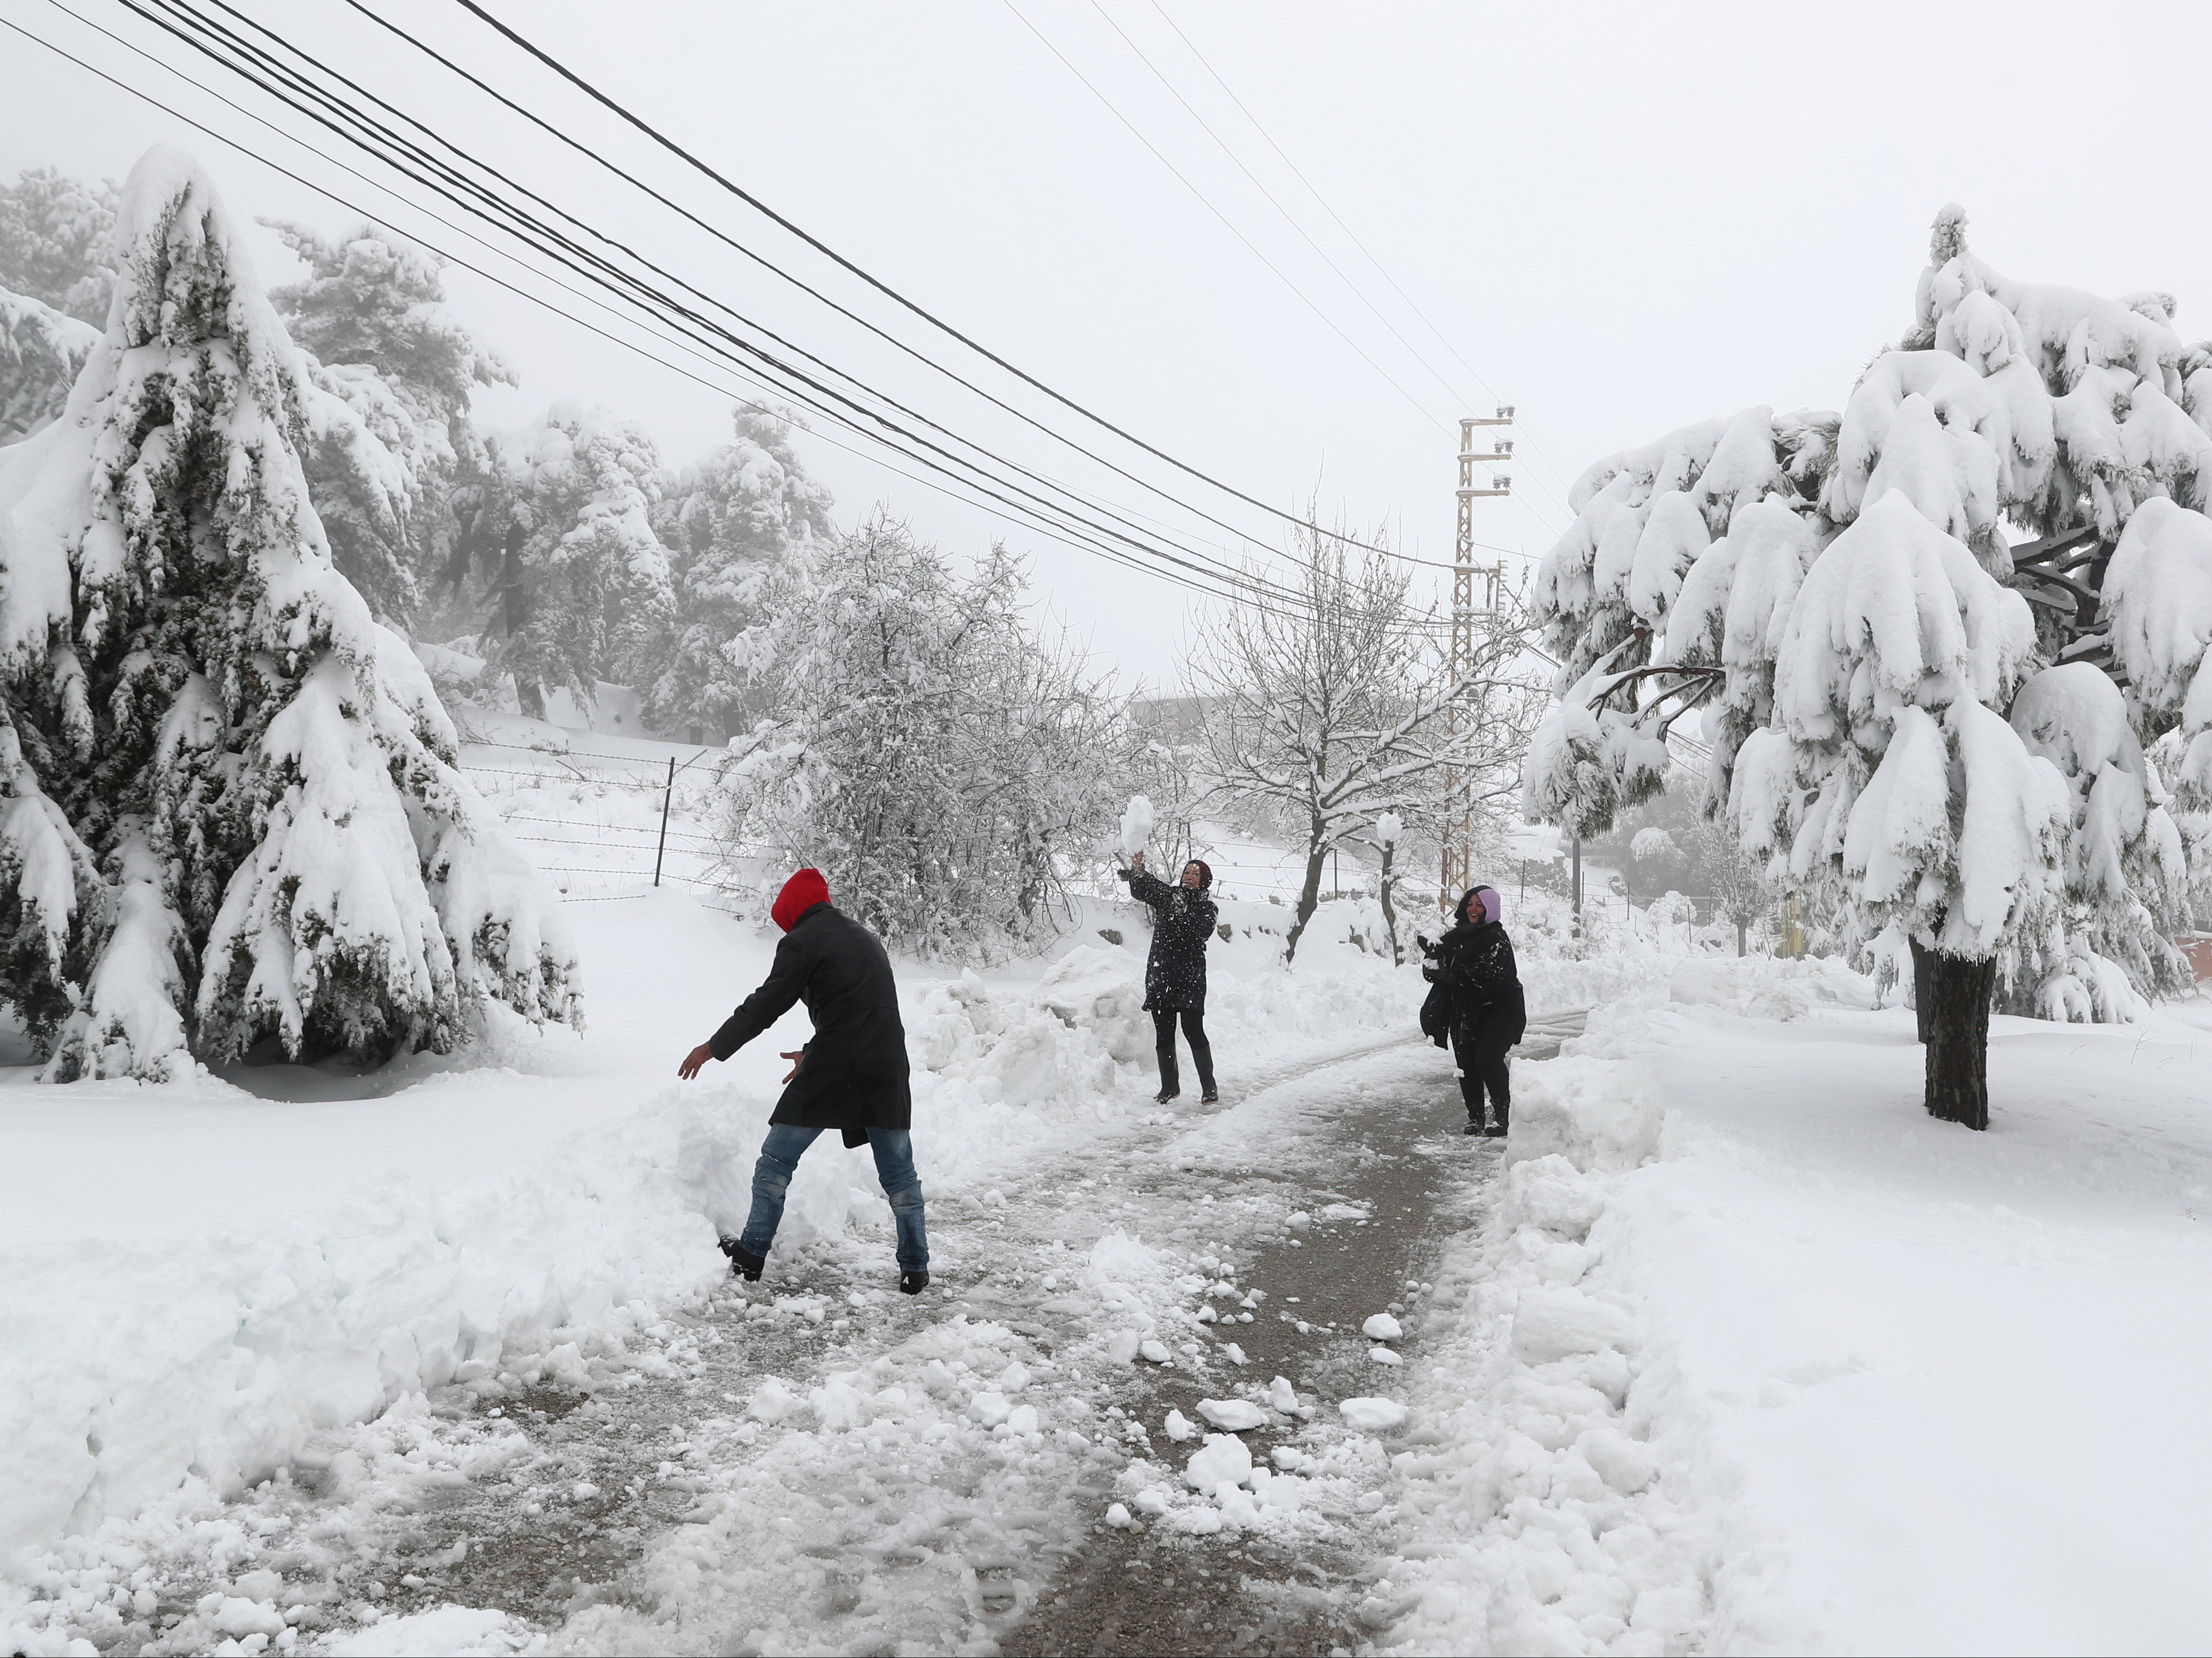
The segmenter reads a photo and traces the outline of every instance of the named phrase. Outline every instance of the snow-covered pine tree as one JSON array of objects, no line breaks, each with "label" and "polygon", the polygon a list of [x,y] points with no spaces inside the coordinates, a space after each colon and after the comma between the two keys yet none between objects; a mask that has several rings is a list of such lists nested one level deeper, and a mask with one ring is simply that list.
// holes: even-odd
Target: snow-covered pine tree
[{"label": "snow-covered pine tree", "polygon": [[674,598],[667,634],[652,653],[658,671],[643,683],[647,721],[654,729],[724,742],[750,721],[744,675],[732,647],[761,618],[764,587],[794,554],[830,536],[830,494],[809,476],[791,446],[789,422],[747,408],[734,415],[735,439],[666,483],[654,514],[655,526],[670,555]]},{"label": "snow-covered pine tree", "polygon": [[116,276],[112,252],[118,197],[112,183],[88,184],[48,167],[24,170],[13,186],[0,186],[0,285],[97,329],[106,326]]},{"label": "snow-covered pine tree", "polygon": [[300,465],[312,393],[301,362],[259,288],[208,179],[182,151],[161,146],[134,167],[119,203],[115,305],[60,422],[0,453],[0,671],[6,689],[4,861],[22,871],[0,993],[23,1012],[56,1079],[93,1074],[160,1077],[268,1044],[295,1056],[451,1047],[487,999],[538,1020],[577,1017],[576,960],[544,885],[455,769],[455,738],[413,656],[333,568]]},{"label": "snow-covered pine tree", "polygon": [[307,456],[308,488],[338,568],[363,595],[380,620],[406,632],[451,561],[450,494],[459,478],[481,474],[487,457],[468,413],[475,386],[515,383],[512,371],[477,343],[446,307],[441,259],[375,226],[362,226],[341,240],[330,240],[296,223],[266,221],[308,270],[305,280],[271,289],[269,299],[307,356],[309,380],[325,396],[310,409],[314,440]]},{"label": "snow-covered pine tree", "polygon": [[562,401],[521,431],[489,438],[486,473],[454,491],[456,561],[481,582],[474,596],[485,654],[494,674],[512,674],[523,711],[542,716],[546,690],[566,687],[584,704],[594,701],[598,680],[650,681],[653,644],[665,636],[674,604],[668,556],[652,524],[663,474],[653,444],[641,428],[601,407]]},{"label": "snow-covered pine tree", "polygon": [[[1872,361],[1840,414],[1747,410],[1596,463],[1570,494],[1579,518],[1539,570],[1537,610],[1561,661],[1560,701],[1531,755],[1528,810],[1590,835],[1663,778],[1667,730],[1691,709],[1713,703],[1708,804],[1783,880],[1820,896],[1831,936],[1869,957],[1894,956],[1878,934],[1911,944],[1932,1114],[1982,1127],[1987,1121],[1985,1032],[1991,997],[2063,1017],[2125,1017],[2180,973],[2172,943],[2192,887],[2148,744],[2178,729],[2183,741],[2212,724],[2212,693],[2190,699],[2212,628],[2212,346],[2185,347],[2171,327],[2172,298],[2148,293],[2117,301],[2005,278],[1967,251],[1961,211],[1939,214],[1905,340]],[[1684,495],[1717,537],[1682,572],[1685,519],[1662,499]]]}]

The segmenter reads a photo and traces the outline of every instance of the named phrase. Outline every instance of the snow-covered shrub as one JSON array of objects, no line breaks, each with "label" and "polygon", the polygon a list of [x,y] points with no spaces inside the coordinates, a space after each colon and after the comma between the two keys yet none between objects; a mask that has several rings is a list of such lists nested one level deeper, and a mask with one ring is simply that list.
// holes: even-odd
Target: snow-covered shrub
[{"label": "snow-covered shrub", "polygon": [[[1547,556],[1534,582],[1539,617],[1560,661],[1559,704],[1534,746],[1526,799],[1531,813],[1593,835],[1649,789],[1668,727],[1701,704],[1712,753],[1706,802],[1777,878],[1811,896],[1811,919],[1865,959],[1885,934],[1909,942],[1929,1039],[1929,1109],[1977,1123],[1986,1116],[1981,1026],[1995,986],[2010,1006],[2063,1017],[2123,1018],[2180,980],[2170,937],[2187,922],[2194,890],[2185,835],[2143,750],[2178,726],[2187,741],[2212,721],[2212,697],[2190,695],[2212,627],[2212,344],[2187,348],[2172,331],[2170,297],[2140,294],[2118,301],[2004,278],[1966,250],[1963,213],[1939,214],[1908,337],[1871,363],[1840,415],[1747,410],[1597,463],[1570,493],[1577,522]],[[1690,507],[1716,538],[1698,550]]]},{"label": "snow-covered shrub", "polygon": [[743,661],[769,714],[732,747],[727,836],[732,871],[761,867],[769,892],[797,865],[822,868],[837,900],[889,941],[924,954],[960,954],[1050,932],[1072,875],[1098,862],[1127,796],[1141,743],[1128,731],[1126,703],[1095,679],[1081,655],[1038,641],[1024,623],[1022,567],[997,547],[964,581],[904,527],[879,516],[848,535],[800,549],[771,588],[768,620],[745,637]]},{"label": "snow-covered shrub", "polygon": [[305,367],[258,287],[212,186],[190,157],[162,146],[135,167],[121,201],[113,319],[76,383],[64,419],[0,453],[0,671],[6,687],[4,859],[15,877],[3,995],[22,1012],[55,1077],[173,1074],[190,1058],[232,1059],[266,1038],[293,1055],[451,1047],[487,997],[538,1019],[575,1017],[574,955],[535,874],[455,768],[456,738],[418,662],[333,568],[301,467],[313,397]]}]

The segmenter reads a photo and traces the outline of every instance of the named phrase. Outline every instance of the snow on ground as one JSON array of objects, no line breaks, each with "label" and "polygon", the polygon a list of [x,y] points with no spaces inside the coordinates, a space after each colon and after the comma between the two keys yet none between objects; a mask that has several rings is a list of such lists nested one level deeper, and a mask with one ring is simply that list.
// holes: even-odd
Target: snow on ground
[{"label": "snow on ground", "polygon": [[[1910,1012],[1875,1010],[1864,985],[1819,963],[1691,963],[1668,987],[1604,1006],[1517,1115],[1507,1181],[1443,1265],[1409,1384],[1415,1412],[1399,1463],[1408,1521],[1390,1570],[1404,1615],[1389,1641],[1402,1651],[2170,1651],[2202,1649],[2212,1603],[2200,1556],[2212,1528],[2212,1430],[2196,1399],[2212,1349],[2200,1312],[2212,1291],[2212,1128],[2202,1109],[2206,1005],[2184,1002],[2134,1029],[1992,1021],[1993,1128],[1980,1135],[1927,1119]],[[1665,1111],[1661,1145],[1640,1168],[1624,1151]]]}]

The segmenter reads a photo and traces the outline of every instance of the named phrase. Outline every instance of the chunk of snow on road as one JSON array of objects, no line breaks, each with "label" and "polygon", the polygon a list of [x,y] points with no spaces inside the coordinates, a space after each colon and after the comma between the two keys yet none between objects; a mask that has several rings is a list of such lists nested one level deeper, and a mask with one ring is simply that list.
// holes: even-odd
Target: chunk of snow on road
[{"label": "chunk of snow on road", "polygon": [[1360,1432],[1376,1433],[1395,1429],[1403,1424],[1407,1416],[1407,1407],[1392,1400],[1380,1397],[1363,1396],[1345,1399],[1339,1403],[1339,1411],[1348,1425]]},{"label": "chunk of snow on road", "polygon": [[1232,1432],[1243,1432],[1263,1425],[1269,1418],[1266,1409],[1246,1400],[1202,1400],[1196,1407],[1205,1418],[1217,1427]]},{"label": "chunk of snow on road", "polygon": [[1187,1442],[1196,1436],[1199,1430],[1179,1410],[1171,1408],[1167,1414],[1164,1423],[1164,1431],[1170,1441],[1176,1442]]},{"label": "chunk of snow on road", "polygon": [[1126,1529],[1134,1524],[1128,1507],[1118,1502],[1109,1504],[1104,1518],[1105,1523],[1109,1527],[1118,1529]]},{"label": "chunk of snow on road", "polygon": [[1362,1326],[1363,1334],[1370,1339],[1380,1341],[1396,1341],[1402,1336],[1402,1327],[1398,1319],[1384,1311],[1370,1316]]},{"label": "chunk of snow on road", "polygon": [[1286,1415],[1294,1412],[1298,1408],[1298,1400],[1294,1388],[1288,1379],[1279,1375],[1269,1383],[1269,1401],[1273,1409]]},{"label": "chunk of snow on road", "polygon": [[1249,1478],[1254,1465],[1249,1448],[1242,1440],[1232,1434],[1208,1434],[1200,1449],[1193,1454],[1185,1467],[1185,1477],[1190,1486],[1212,1497],[1224,1485],[1234,1488]]},{"label": "chunk of snow on road", "polygon": [[1378,1345],[1370,1349],[1368,1356],[1370,1361],[1390,1366],[1397,1365],[1402,1362],[1401,1356],[1393,1350],[1384,1346]]},{"label": "chunk of snow on road", "polygon": [[1139,1345],[1139,1352],[1146,1361],[1158,1364],[1166,1364],[1171,1361],[1171,1353],[1164,1343],[1157,1339],[1147,1339]]}]

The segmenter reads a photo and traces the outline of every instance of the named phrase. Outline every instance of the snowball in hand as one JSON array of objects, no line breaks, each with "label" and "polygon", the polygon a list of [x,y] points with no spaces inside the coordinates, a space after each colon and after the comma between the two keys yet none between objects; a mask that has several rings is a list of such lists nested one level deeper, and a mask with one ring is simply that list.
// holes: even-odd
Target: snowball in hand
[{"label": "snowball in hand", "polygon": [[1139,794],[1132,797],[1121,820],[1120,833],[1120,849],[1125,855],[1133,856],[1143,849],[1151,835],[1154,822],[1154,811],[1148,797]]}]

